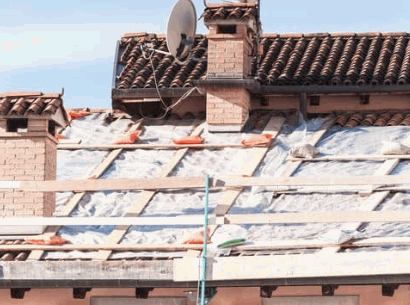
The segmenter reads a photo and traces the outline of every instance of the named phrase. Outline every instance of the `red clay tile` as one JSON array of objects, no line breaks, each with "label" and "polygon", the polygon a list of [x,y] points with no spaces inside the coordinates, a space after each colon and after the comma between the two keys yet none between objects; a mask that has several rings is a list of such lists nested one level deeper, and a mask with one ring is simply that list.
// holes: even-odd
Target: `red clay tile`
[{"label": "red clay tile", "polygon": [[58,98],[45,98],[42,96],[48,96],[46,95],[42,95],[38,97],[22,96],[23,97],[6,98],[0,99],[0,115],[18,115],[22,116],[30,114],[34,114],[38,115],[45,114],[55,114],[59,107],[63,104],[60,95],[48,95],[49,96],[55,96]]},{"label": "red clay tile", "polygon": [[[366,85],[406,85],[410,83],[410,46],[408,33],[375,33],[354,33],[282,34],[262,35],[260,61],[255,55],[252,59],[252,66],[253,76],[263,85],[283,86],[302,85],[331,85],[335,86]],[[142,44],[148,44],[154,48],[165,51],[167,50],[164,37],[152,35],[122,37],[118,54],[120,71],[117,75],[117,89],[155,88],[154,75],[161,87],[193,87],[193,81],[205,78],[207,62],[187,62],[182,66],[175,63],[172,57],[161,54],[153,54],[152,59],[155,69],[155,74],[152,70],[151,62],[144,57],[141,48]],[[204,18],[241,18],[254,7],[228,5],[223,7],[207,9],[204,14]],[[206,59],[207,39],[203,37],[198,37],[193,48],[196,57]]]}]

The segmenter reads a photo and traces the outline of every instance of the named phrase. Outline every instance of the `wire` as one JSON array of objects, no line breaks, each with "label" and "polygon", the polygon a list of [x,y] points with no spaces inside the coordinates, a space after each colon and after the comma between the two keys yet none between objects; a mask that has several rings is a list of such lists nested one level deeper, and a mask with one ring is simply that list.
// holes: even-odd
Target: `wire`
[{"label": "wire", "polygon": [[[150,61],[151,66],[153,73],[153,77],[155,85],[156,90],[165,112],[161,117],[155,118],[150,118],[143,114],[142,109],[142,105],[140,102],[139,107],[139,111],[142,117],[146,119],[157,120],[161,120],[166,117],[169,112],[184,100],[191,95],[194,91],[198,90],[197,86],[192,88],[186,92],[179,98],[177,102],[170,106],[167,106],[161,95],[156,77],[155,69],[152,57],[154,54],[155,50],[148,50],[142,46],[141,45],[142,55],[145,59]],[[151,52],[147,58],[146,54],[148,51],[152,51]],[[178,61],[177,59],[177,63],[181,63]]]}]

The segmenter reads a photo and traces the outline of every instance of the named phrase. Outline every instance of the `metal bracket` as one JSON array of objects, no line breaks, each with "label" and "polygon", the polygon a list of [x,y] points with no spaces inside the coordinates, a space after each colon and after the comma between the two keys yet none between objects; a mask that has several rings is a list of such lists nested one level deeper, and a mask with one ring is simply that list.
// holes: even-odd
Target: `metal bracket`
[{"label": "metal bracket", "polygon": [[396,291],[399,287],[400,286],[396,284],[394,285],[382,285],[382,296],[386,296],[393,297],[394,295],[395,289]]},{"label": "metal bracket", "polygon": [[135,291],[135,297],[138,299],[147,299],[150,291],[154,290],[154,288],[136,288]]},{"label": "metal bracket", "polygon": [[85,299],[86,295],[87,292],[91,291],[92,288],[73,288],[73,298],[76,299]]},{"label": "metal bracket", "polygon": [[263,298],[270,298],[272,297],[272,293],[277,290],[278,286],[261,286],[260,289],[260,297]]},{"label": "metal bracket", "polygon": [[323,285],[322,288],[322,296],[333,296],[335,291],[339,286],[337,285]]},{"label": "metal bracket", "polygon": [[25,293],[26,292],[31,290],[31,288],[11,288],[10,290],[11,298],[14,299],[24,299]]}]

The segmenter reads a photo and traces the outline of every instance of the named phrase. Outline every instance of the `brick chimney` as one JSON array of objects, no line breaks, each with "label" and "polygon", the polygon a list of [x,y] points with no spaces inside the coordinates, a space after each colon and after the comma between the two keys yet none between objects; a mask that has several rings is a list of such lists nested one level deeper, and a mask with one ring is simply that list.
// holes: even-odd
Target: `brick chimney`
[{"label": "brick chimney", "polygon": [[[24,92],[0,94],[0,180],[7,181],[40,181],[56,179],[56,171],[57,141],[55,137],[56,128],[65,127],[68,123],[67,115],[63,107],[63,102],[60,94],[25,93]],[[27,192],[23,190],[8,190],[0,189],[0,217],[25,216],[52,216],[55,209],[55,193],[44,193]]]},{"label": "brick chimney", "polygon": [[223,86],[228,81],[236,80],[238,81],[250,78],[251,74],[251,64],[253,56],[257,47],[255,38],[258,30],[258,18],[257,8],[255,3],[221,3],[219,4],[209,4],[204,13],[204,21],[209,30],[208,39],[208,63],[206,79],[209,85],[206,90],[207,96],[207,121],[210,131],[219,132],[227,131],[230,132],[237,132],[241,131],[248,117],[250,106],[250,93],[243,86],[237,85]]}]

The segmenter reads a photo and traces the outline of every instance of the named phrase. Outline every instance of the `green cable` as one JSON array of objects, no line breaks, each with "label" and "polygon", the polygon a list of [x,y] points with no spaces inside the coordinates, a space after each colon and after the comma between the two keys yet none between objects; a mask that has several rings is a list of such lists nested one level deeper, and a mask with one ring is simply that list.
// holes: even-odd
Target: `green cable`
[{"label": "green cable", "polygon": [[201,305],[205,305],[205,294],[206,274],[206,270],[207,248],[207,242],[208,236],[207,232],[208,228],[208,215],[209,193],[209,175],[206,175],[205,180],[205,208],[204,215],[205,213],[204,228],[204,238],[202,256],[202,266],[201,287]]}]

